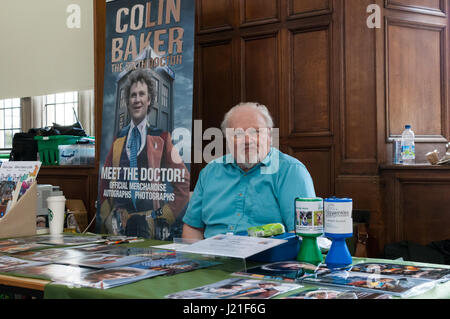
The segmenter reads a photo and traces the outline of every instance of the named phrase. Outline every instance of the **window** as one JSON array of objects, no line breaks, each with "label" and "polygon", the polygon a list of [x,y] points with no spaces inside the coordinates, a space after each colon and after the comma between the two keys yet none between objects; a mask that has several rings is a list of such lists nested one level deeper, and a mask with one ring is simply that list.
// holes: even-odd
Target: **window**
[{"label": "window", "polygon": [[12,141],[14,134],[21,131],[21,107],[20,98],[14,98],[12,99],[8,99],[0,100],[0,149],[12,149]]},{"label": "window", "polygon": [[77,122],[78,112],[78,92],[64,92],[66,93],[61,93],[46,95],[43,102],[44,106],[43,114],[44,126],[51,126],[55,123],[59,125],[71,125]]},{"label": "window", "polygon": [[169,94],[169,90],[167,86],[163,84],[161,94],[161,105],[164,107],[168,107],[169,103],[168,104]]}]

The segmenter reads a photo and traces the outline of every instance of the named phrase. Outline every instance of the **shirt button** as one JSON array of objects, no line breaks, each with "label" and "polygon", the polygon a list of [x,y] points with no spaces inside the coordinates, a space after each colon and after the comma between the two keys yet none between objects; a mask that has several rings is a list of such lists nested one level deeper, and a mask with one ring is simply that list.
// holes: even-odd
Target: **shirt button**
[{"label": "shirt button", "polygon": [[237,216],[240,216],[242,214],[238,213],[237,212]]},{"label": "shirt button", "polygon": [[232,230],[233,230],[233,226],[230,226],[229,229]]},{"label": "shirt button", "polygon": [[240,198],[242,196],[244,195],[241,193],[239,193]]}]

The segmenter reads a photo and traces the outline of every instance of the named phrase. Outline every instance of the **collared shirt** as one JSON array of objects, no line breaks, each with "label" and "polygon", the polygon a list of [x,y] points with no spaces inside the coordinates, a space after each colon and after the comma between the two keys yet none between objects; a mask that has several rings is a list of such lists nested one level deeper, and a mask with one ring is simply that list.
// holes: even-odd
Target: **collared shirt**
[{"label": "collared shirt", "polygon": [[[137,155],[139,155],[142,150],[144,149],[146,140],[147,132],[147,121],[145,118],[144,120],[140,122],[137,126],[138,129],[140,133],[141,141],[141,145],[139,150],[138,151]],[[130,121],[130,126],[127,137],[126,151],[128,158],[129,160],[130,158],[131,136],[133,128],[136,126],[133,121]]]},{"label": "collared shirt", "polygon": [[295,227],[294,217],[295,213],[295,197],[315,197],[315,193],[312,178],[304,165],[296,159],[272,147],[269,153],[264,160],[246,172],[239,167],[230,154],[211,162],[201,171],[192,197],[189,203],[183,222],[195,228],[204,228],[204,234],[205,238],[224,233],[239,233],[245,231],[250,227],[263,225],[271,223],[282,223],[287,231],[293,231]]}]

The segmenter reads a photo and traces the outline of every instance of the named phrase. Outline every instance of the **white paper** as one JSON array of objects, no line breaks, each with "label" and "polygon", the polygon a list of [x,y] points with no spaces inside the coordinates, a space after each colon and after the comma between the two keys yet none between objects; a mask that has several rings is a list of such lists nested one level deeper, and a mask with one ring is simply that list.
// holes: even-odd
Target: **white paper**
[{"label": "white paper", "polygon": [[286,242],[286,240],[269,238],[263,238],[231,235],[227,234],[228,235],[217,235],[184,247],[177,249],[178,252],[192,253],[208,255],[220,256],[238,258],[246,258]]}]

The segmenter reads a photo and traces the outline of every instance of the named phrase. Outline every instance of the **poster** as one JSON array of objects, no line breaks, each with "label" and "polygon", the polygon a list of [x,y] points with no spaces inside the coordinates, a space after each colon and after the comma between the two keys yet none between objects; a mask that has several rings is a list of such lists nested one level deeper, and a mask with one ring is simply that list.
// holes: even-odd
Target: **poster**
[{"label": "poster", "polygon": [[181,237],[183,216],[189,200],[190,170],[190,139],[173,131],[192,131],[192,114],[195,14],[195,0],[161,0],[155,1],[133,0],[116,0],[107,2],[106,11],[106,23],[104,89],[99,174],[99,188],[96,221],[96,233],[133,236],[163,240]]}]

